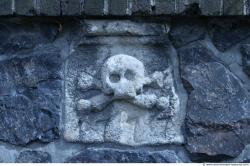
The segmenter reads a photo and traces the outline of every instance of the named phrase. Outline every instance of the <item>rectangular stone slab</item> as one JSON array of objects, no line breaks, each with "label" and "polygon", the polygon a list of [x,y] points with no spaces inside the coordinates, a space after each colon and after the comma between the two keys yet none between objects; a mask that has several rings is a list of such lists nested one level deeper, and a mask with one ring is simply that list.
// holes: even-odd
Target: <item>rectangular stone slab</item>
[{"label": "rectangular stone slab", "polygon": [[62,16],[63,15],[67,15],[72,16],[70,15],[75,16],[79,16],[81,13],[81,8],[80,10],[81,4],[81,0],[62,0],[61,3]]},{"label": "rectangular stone slab", "polygon": [[12,7],[12,1],[10,0],[1,0],[0,3],[0,15],[9,15],[13,14]]},{"label": "rectangular stone slab", "polygon": [[84,14],[89,15],[103,15],[104,13],[104,0],[84,0]]},{"label": "rectangular stone slab", "polygon": [[127,12],[128,7],[129,3],[128,5],[128,0],[110,0],[109,3],[109,14],[112,15],[125,15],[129,14]]},{"label": "rectangular stone slab", "polygon": [[40,10],[40,15],[56,16],[60,16],[61,12],[60,5],[60,0],[38,0],[39,4],[38,2],[38,7]]},{"label": "rectangular stone slab", "polygon": [[181,128],[185,113],[180,108],[180,100],[176,84],[174,79],[173,64],[170,57],[175,52],[168,46],[169,42],[163,34],[165,25],[150,23],[138,23],[130,21],[123,22],[118,20],[114,21],[103,20],[101,21],[89,20],[84,22],[88,29],[86,33],[81,36],[81,40],[74,43],[72,52],[67,61],[67,66],[65,76],[65,90],[64,137],[68,142],[98,143],[109,142],[132,146],[143,145],[155,145],[172,143],[175,144],[180,144],[184,141]]},{"label": "rectangular stone slab", "polygon": [[35,8],[34,4],[35,5],[33,0],[19,0],[15,1],[15,13],[21,15],[27,15],[32,16],[30,15],[35,15]]}]

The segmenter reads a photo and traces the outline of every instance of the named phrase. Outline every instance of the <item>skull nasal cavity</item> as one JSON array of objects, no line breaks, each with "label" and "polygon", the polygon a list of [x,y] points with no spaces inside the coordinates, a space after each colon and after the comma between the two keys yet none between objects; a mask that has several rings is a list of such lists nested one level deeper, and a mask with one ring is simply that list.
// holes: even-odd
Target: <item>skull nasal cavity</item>
[{"label": "skull nasal cavity", "polygon": [[112,83],[116,83],[120,81],[121,77],[120,74],[119,74],[114,73],[110,74],[109,78]]},{"label": "skull nasal cavity", "polygon": [[134,80],[135,78],[135,73],[131,70],[126,70],[125,75],[124,73],[124,77],[128,80]]}]

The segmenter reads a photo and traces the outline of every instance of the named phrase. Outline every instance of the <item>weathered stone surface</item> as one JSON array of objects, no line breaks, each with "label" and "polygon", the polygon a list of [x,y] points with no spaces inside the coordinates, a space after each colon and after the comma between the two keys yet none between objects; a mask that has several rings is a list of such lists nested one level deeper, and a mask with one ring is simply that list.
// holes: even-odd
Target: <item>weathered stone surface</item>
[{"label": "weathered stone surface", "polygon": [[140,15],[141,14],[145,15],[149,15],[151,11],[151,0],[132,0],[132,14],[133,14],[137,15],[136,14]]},{"label": "weathered stone surface", "polygon": [[18,53],[25,54],[26,50],[32,49],[40,44],[45,44],[50,43],[54,40],[58,33],[58,26],[50,23],[46,25],[41,23],[33,24],[30,22],[25,21],[17,19],[12,20],[11,18],[9,22],[5,20],[2,20],[0,26],[0,56],[16,56],[14,55]]},{"label": "weathered stone surface", "polygon": [[[40,140],[43,142],[48,142],[53,140],[58,137],[59,133],[58,129],[59,121],[59,112],[62,92],[61,90],[62,86],[60,81],[61,77],[61,59],[60,50],[50,44],[53,41],[56,34],[56,28],[47,23],[44,28],[44,24],[37,24],[15,21],[15,23],[1,24],[0,35],[7,38],[4,38],[0,45],[0,113],[0,140],[8,142],[17,145],[24,145],[32,141]],[[23,25],[19,23],[27,23]]]},{"label": "weathered stone surface", "polygon": [[222,15],[223,11],[223,0],[203,0],[200,2],[200,6],[202,13],[202,15],[212,16],[215,15],[217,16]]},{"label": "weathered stone surface", "polygon": [[[17,7],[19,8],[16,14],[20,15],[35,16],[36,13],[49,16],[58,16],[61,14],[65,16],[79,16],[79,8],[82,15],[101,16],[105,15],[128,16],[132,13],[143,16],[148,15],[194,15],[214,16],[227,15],[249,15],[250,11],[250,5],[249,0],[15,0],[16,3],[20,3]],[[1,0],[1,8],[0,15],[12,15],[15,7],[14,2],[12,8],[12,3],[14,0]],[[39,4],[35,7],[39,10],[35,12],[30,5],[38,3]],[[85,9],[83,11],[83,5]]]},{"label": "weathered stone surface", "polygon": [[20,153],[18,157],[17,157],[15,162],[18,163],[51,163],[52,161],[50,154],[46,152],[39,151],[27,150],[28,151],[24,151]]},{"label": "weathered stone surface", "polygon": [[[150,145],[171,143],[178,144],[183,143],[183,136],[181,130],[182,123],[185,113],[179,110],[182,104],[174,78],[175,77],[170,55],[174,54],[172,48],[169,47],[167,38],[155,35],[143,36],[142,32],[146,34],[151,33],[143,30],[158,27],[161,32],[161,24],[155,24],[146,23],[141,25],[127,21],[122,24],[118,20],[117,25],[124,25],[120,29],[110,25],[116,25],[115,21],[95,21],[96,24],[90,23],[87,28],[98,32],[94,36],[82,38],[80,43],[75,43],[74,50],[67,62],[68,66],[66,70],[66,79],[65,122],[65,129],[64,136],[66,140],[75,142],[76,141],[97,143],[100,142],[111,142],[129,145],[141,145],[150,144]],[[132,29],[136,29],[135,35],[123,36]],[[117,33],[106,33],[113,31]]]},{"label": "weathered stone surface", "polygon": [[180,157],[175,151],[171,150],[154,151],[144,150],[124,150],[105,148],[88,148],[76,154],[75,154],[67,159],[66,162],[73,163],[172,163],[189,162],[189,160],[185,157],[180,155]]},{"label": "weathered stone surface", "polygon": [[60,57],[59,50],[52,47],[42,47],[40,48],[36,48],[36,51],[27,54],[26,57],[21,56],[5,61],[1,61],[0,66],[1,70],[0,79],[1,80],[0,91],[1,96],[0,99],[0,140],[8,142],[12,144],[20,145],[24,145],[32,141],[39,140],[43,142],[49,142],[57,138],[59,133],[58,128],[59,119],[58,110],[60,108],[61,90],[61,82],[57,80],[60,79]]},{"label": "weathered stone surface", "polygon": [[13,14],[12,7],[12,1],[10,0],[1,0],[0,3],[0,15],[9,15]]},{"label": "weathered stone surface", "polygon": [[125,20],[124,21],[118,20],[113,21],[113,20],[108,21],[106,20],[97,20],[99,21],[91,20],[87,20],[89,21],[85,21],[87,29],[86,30],[84,34],[86,36],[122,36],[120,37],[127,36],[158,36],[166,33],[166,28],[169,25],[165,24],[149,23],[144,23],[136,22]]},{"label": "weathered stone surface", "polygon": [[109,0],[109,14],[112,15],[125,15],[129,14],[128,11],[129,3],[128,5],[128,0]]},{"label": "weathered stone surface", "polygon": [[247,38],[250,34],[250,25],[248,21],[246,20],[236,19],[238,20],[231,19],[227,19],[221,20],[217,19],[209,22],[208,26],[209,34],[213,43],[216,47],[217,49],[221,51],[225,51],[241,41]]},{"label": "weathered stone surface", "polygon": [[187,108],[186,122],[187,138],[187,149],[192,153],[206,154],[211,156],[224,155],[235,157],[240,154],[244,148],[250,141],[248,138],[250,137],[250,100],[249,93],[234,74],[229,71],[223,63],[215,58],[211,51],[200,43],[194,43],[194,44],[186,48],[181,49],[179,53],[181,69],[181,76],[185,86],[189,93],[189,96]]},{"label": "weathered stone surface", "polygon": [[104,15],[104,0],[84,0],[84,14],[89,15],[96,15],[94,16],[100,15]]},{"label": "weathered stone surface", "polygon": [[176,7],[175,13],[179,15],[179,14],[184,15],[200,15],[201,13],[199,6],[200,0],[176,0],[175,9]]},{"label": "weathered stone surface", "polygon": [[29,16],[37,14],[36,13],[35,8],[33,0],[19,0],[15,1],[15,13],[19,15],[29,15]]},{"label": "weathered stone surface", "polygon": [[223,2],[223,15],[243,15],[244,9],[244,0],[223,0],[224,4]]},{"label": "weathered stone surface", "polygon": [[246,146],[246,147],[239,156],[233,159],[224,161],[225,163],[229,162],[230,163],[250,163],[250,145]]},{"label": "weathered stone surface", "polygon": [[245,44],[241,46],[241,52],[243,57],[242,58],[242,62],[244,70],[246,73],[247,74],[250,76],[250,44]]},{"label": "weathered stone surface", "polygon": [[170,39],[173,43],[175,47],[181,47],[192,42],[199,40],[204,39],[206,30],[205,32],[204,22],[201,20],[192,20],[185,18],[183,19],[175,22],[174,20],[173,22],[169,33]]},{"label": "weathered stone surface", "polygon": [[59,16],[61,15],[60,0],[41,0],[37,1],[39,2],[39,11],[40,9],[39,13],[40,15],[53,16]]},{"label": "weathered stone surface", "polygon": [[61,0],[61,5],[62,15],[76,16],[80,16],[81,14],[81,0]]},{"label": "weathered stone surface", "polygon": [[175,1],[169,0],[156,0],[155,3],[155,14],[159,15],[166,14],[171,14],[175,13]]}]

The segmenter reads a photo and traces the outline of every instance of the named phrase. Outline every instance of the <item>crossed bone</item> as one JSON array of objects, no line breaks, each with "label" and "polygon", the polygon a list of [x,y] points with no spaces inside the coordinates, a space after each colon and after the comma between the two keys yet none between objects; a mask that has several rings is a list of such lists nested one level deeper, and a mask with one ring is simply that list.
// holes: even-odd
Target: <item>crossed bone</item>
[{"label": "crossed bone", "polygon": [[[168,106],[169,98],[167,97],[158,97],[154,94],[140,94],[130,98],[123,98],[117,97],[113,95],[108,95],[104,93],[97,95],[89,99],[82,99],[78,100],[77,105],[77,110],[84,111],[101,111],[114,101],[121,100],[125,100],[132,104],[133,104],[139,107],[147,109],[151,109],[155,107],[161,110],[166,109]],[[157,82],[157,78],[151,77],[153,78],[148,79],[148,81],[143,85],[150,85]],[[99,87],[99,89],[102,89],[98,86],[100,86],[101,83],[96,80],[95,81],[93,77],[92,79],[94,80],[93,83],[95,85],[88,85],[90,86]],[[156,72],[152,75],[153,76],[157,73]],[[91,77],[89,74],[87,77]],[[86,86],[82,88],[86,89]]]}]

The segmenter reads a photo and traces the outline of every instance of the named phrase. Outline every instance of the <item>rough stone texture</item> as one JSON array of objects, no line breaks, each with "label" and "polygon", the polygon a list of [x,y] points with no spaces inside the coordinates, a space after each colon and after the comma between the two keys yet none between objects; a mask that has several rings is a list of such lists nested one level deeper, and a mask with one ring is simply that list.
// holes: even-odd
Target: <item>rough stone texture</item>
[{"label": "rough stone texture", "polygon": [[95,16],[100,15],[104,15],[104,0],[84,0],[84,14],[89,15],[93,15]]},{"label": "rough stone texture", "polygon": [[25,151],[21,152],[17,158],[16,158],[15,162],[18,163],[51,163],[52,161],[50,154],[46,152],[38,151],[26,150],[28,151]]},{"label": "rough stone texture", "polygon": [[243,66],[244,71],[245,69],[246,75],[247,73],[250,77],[250,46],[249,44],[245,44],[241,46],[241,52],[243,56],[242,60]]},{"label": "rough stone texture", "polygon": [[244,147],[246,145],[250,143],[249,139],[250,135],[250,111],[249,113],[250,103],[249,92],[244,87],[241,82],[221,61],[214,57],[213,53],[206,47],[199,43],[195,43],[184,48],[179,51],[181,70],[181,76],[185,86],[189,93],[189,96],[187,108],[186,122],[187,136],[187,149],[192,153],[200,153],[212,156],[219,155],[225,155],[235,157],[240,154]]},{"label": "rough stone texture", "polygon": [[244,0],[223,0],[224,4],[223,2],[223,15],[243,15],[244,13],[243,14],[244,10]]},{"label": "rough stone texture", "polygon": [[151,0],[133,0],[132,3],[132,14],[137,15],[149,15],[151,11]]},{"label": "rough stone texture", "polygon": [[81,13],[81,1],[79,0],[61,0],[61,5],[62,15],[70,15],[68,16],[80,15]]},{"label": "rough stone texture", "polygon": [[205,31],[204,22],[201,20],[196,21],[195,23],[189,19],[186,18],[181,21],[173,22],[169,33],[170,41],[171,39],[175,47],[180,47],[185,45],[189,43],[197,40],[204,39],[205,35]]},{"label": "rough stone texture", "polygon": [[175,1],[169,0],[156,0],[155,3],[155,9],[154,13],[158,15],[165,14],[173,14],[175,11]]},{"label": "rough stone texture", "polygon": [[[78,17],[4,17],[0,19],[0,157],[0,162],[15,162],[20,153],[20,162],[37,161],[38,151],[50,153],[52,162],[189,162],[189,158],[194,162],[249,162],[249,143],[250,133],[249,108],[250,92],[249,59],[250,32],[249,18],[237,17],[224,18],[194,17],[138,17],[131,19],[117,19],[108,15],[108,4],[104,4],[100,11],[107,15],[105,20],[97,15],[91,20]],[[202,1],[190,0],[184,0],[183,12],[199,14]],[[147,14],[155,14],[156,7],[153,0]],[[80,0],[80,9],[84,17],[84,3]],[[67,2],[63,0],[60,4],[62,8]],[[61,12],[65,10],[70,8],[66,5]],[[133,8],[133,1],[128,6]],[[186,154],[181,154],[182,149]],[[21,152],[28,150],[32,152]]]},{"label": "rough stone texture", "polygon": [[34,0],[18,0],[16,1],[15,2],[15,13],[19,15],[29,15],[29,16],[37,14],[35,12],[35,7],[33,1]]},{"label": "rough stone texture", "polygon": [[1,0],[0,3],[0,15],[9,15],[13,14],[12,7],[12,1],[10,0]]},{"label": "rough stone texture", "polygon": [[0,46],[0,83],[0,135],[0,140],[8,142],[12,144],[23,145],[36,140],[40,140],[43,142],[49,142],[58,137],[59,131],[58,132],[59,118],[58,110],[60,107],[61,95],[61,85],[60,81],[61,75],[61,59],[60,51],[55,47],[49,44],[54,35],[53,26],[47,25],[47,27],[41,24],[29,24],[29,26],[23,25],[16,21],[16,23],[10,24],[1,24],[2,27],[0,31],[1,36],[5,37]]},{"label": "rough stone texture", "polygon": [[248,21],[246,20],[239,19],[233,20],[235,19],[228,19],[222,20],[216,19],[218,20],[214,20],[210,21],[208,26],[209,34],[213,43],[217,48],[217,49],[221,51],[225,51],[235,45],[241,41],[245,39],[250,35],[249,26],[250,25]]},{"label": "rough stone texture", "polygon": [[246,147],[239,156],[234,159],[232,159],[224,161],[226,164],[227,162],[234,163],[250,163],[250,147],[249,145],[247,146]]},{"label": "rough stone texture", "polygon": [[223,11],[222,4],[223,4],[223,0],[205,0],[200,2],[200,6],[202,13],[202,15],[212,16],[215,15],[217,16],[222,15]]},{"label": "rough stone texture", "polygon": [[[70,59],[67,61],[66,80],[65,130],[64,135],[65,139],[69,141],[79,141],[87,143],[112,142],[128,145],[162,144],[171,143],[178,144],[183,143],[183,136],[181,132],[181,127],[185,113],[180,111],[180,97],[178,93],[178,87],[175,86],[173,65],[169,56],[174,53],[167,40],[157,35],[160,31],[162,35],[165,31],[165,26],[161,24],[139,24],[127,21],[122,24],[118,21],[91,21],[86,23],[89,30],[85,33],[92,37],[82,38],[80,42],[76,42]],[[128,31],[132,32],[135,27],[139,28],[128,38],[125,37]]]},{"label": "rough stone texture", "polygon": [[[142,16],[149,15],[188,15],[194,16],[198,15],[209,16],[216,16],[249,15],[250,13],[250,4],[249,0],[33,0],[16,0],[17,3],[22,2],[16,6],[13,5],[13,9],[18,8],[19,12],[16,14],[21,15],[35,15],[41,12],[42,15],[51,16],[58,16],[61,14],[65,16],[79,16],[83,15],[90,16],[117,15],[115,16],[130,16],[134,14]],[[1,0],[0,11],[0,15],[13,15],[12,6],[12,0]],[[33,13],[32,4],[37,3],[36,7],[37,11]],[[80,13],[78,4],[80,4]],[[82,10],[84,5],[84,12]],[[106,3],[104,7],[104,2]]]},{"label": "rough stone texture", "polygon": [[128,0],[109,0],[109,14],[112,15],[126,15],[128,14],[127,10],[128,12],[129,3],[128,5]]},{"label": "rough stone texture", "polygon": [[186,158],[176,153],[175,151],[171,150],[154,151],[142,150],[121,150],[117,149],[101,148],[88,148],[74,155],[66,160],[67,163],[175,163],[188,162],[190,161]]},{"label": "rough stone texture", "polygon": [[61,15],[61,11],[60,0],[38,0],[39,12],[38,11],[39,15],[52,16],[59,16]]}]

